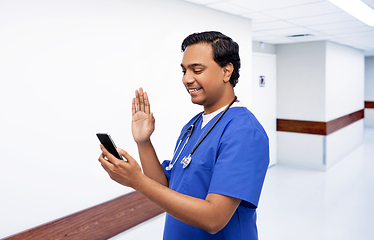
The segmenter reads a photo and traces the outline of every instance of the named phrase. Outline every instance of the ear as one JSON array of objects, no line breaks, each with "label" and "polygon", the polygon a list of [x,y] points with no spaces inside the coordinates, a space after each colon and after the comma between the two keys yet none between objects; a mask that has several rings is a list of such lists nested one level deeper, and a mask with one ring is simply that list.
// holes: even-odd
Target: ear
[{"label": "ear", "polygon": [[223,81],[225,82],[229,82],[230,79],[234,69],[234,67],[232,63],[228,63],[227,65],[222,68],[223,72]]}]

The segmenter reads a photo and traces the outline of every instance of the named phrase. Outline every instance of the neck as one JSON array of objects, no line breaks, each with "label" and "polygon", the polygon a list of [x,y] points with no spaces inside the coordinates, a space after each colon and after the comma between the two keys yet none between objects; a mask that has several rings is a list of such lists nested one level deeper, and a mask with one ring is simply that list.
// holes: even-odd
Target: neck
[{"label": "neck", "polygon": [[233,102],[233,101],[236,97],[234,93],[233,94],[229,94],[231,95],[224,98],[220,99],[220,101],[215,104],[211,106],[204,106],[204,112],[205,114],[209,114],[214,112],[222,108],[223,107],[228,105]]}]

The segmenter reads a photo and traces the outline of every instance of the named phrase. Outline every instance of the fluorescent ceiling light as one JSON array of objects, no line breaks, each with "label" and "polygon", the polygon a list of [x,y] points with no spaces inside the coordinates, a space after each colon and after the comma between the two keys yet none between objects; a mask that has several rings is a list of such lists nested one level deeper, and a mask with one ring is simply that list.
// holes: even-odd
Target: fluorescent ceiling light
[{"label": "fluorescent ceiling light", "polygon": [[328,0],[332,3],[351,15],[366,24],[372,27],[374,27],[374,10],[366,4],[360,0]]}]

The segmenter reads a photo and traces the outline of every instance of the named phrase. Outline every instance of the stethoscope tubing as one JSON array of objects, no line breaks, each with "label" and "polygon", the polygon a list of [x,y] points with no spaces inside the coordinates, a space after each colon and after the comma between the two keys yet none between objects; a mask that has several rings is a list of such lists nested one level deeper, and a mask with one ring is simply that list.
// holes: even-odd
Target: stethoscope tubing
[{"label": "stethoscope tubing", "polygon": [[[179,142],[173,154],[172,160],[166,168],[166,170],[171,170],[171,169],[174,165],[179,157],[183,151],[185,147],[193,132],[196,123],[203,113],[201,113],[195,120],[192,124],[192,125],[187,128],[181,137]],[[205,134],[194,147],[190,153],[189,152],[188,158],[192,159],[191,158],[191,155],[194,153],[197,148],[212,130],[218,122],[222,117],[228,110],[237,99],[236,95],[234,99],[219,116],[213,124],[208,130]],[[183,140],[184,136],[188,133],[186,140],[183,145],[176,158],[174,160],[175,155],[178,150],[180,145]],[[185,165],[182,167],[184,168],[187,166]],[[188,165],[190,161],[186,164]]]}]

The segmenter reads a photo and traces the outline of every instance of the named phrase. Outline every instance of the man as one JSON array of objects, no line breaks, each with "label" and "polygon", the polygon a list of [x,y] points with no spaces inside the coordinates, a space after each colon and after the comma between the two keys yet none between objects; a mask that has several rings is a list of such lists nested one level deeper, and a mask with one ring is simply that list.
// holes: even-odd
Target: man
[{"label": "man", "polygon": [[137,145],[144,174],[135,160],[125,150],[117,149],[128,161],[117,160],[101,146],[103,152],[99,160],[112,179],[123,185],[131,187],[140,192],[167,212],[164,234],[164,239],[258,239],[256,223],[256,210],[269,161],[269,148],[267,135],[253,114],[236,99],[234,89],[239,77],[240,62],[238,45],[230,38],[218,32],[204,32],[190,35],[182,43],[183,58],[181,65],[183,73],[183,83],[193,103],[203,106],[204,111],[191,119],[182,130],[172,159],[160,163],[151,142],[150,137],[154,129],[154,118],[151,112],[147,94],[141,88],[136,92],[132,104],[132,134]]}]

